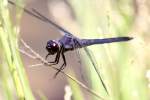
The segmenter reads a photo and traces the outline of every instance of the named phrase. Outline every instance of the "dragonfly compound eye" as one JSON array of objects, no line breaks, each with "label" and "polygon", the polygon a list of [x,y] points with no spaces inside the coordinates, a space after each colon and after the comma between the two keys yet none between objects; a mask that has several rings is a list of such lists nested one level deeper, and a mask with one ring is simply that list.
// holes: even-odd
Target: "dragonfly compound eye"
[{"label": "dragonfly compound eye", "polygon": [[52,55],[59,51],[59,47],[57,43],[58,42],[56,42],[53,40],[49,40],[47,43],[46,48],[50,55],[51,54]]}]

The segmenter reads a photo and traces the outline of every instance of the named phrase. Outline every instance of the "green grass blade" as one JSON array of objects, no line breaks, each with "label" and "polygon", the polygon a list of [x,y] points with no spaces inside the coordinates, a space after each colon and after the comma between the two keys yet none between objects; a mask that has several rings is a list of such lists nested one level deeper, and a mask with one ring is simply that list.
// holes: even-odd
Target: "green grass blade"
[{"label": "green grass blade", "polygon": [[[18,40],[19,34],[17,32],[15,24],[14,27],[10,18],[9,12],[7,4],[8,4],[7,0],[1,0],[0,3],[0,18],[2,25],[2,27],[0,33],[0,39],[2,46],[2,50],[4,54],[4,60],[3,60],[7,65],[13,81],[14,85],[14,86],[16,89],[17,98],[21,100],[24,99],[30,100],[34,100],[34,98],[32,94],[31,90],[29,86],[28,80],[26,76],[24,68],[22,64],[22,62],[20,56],[18,44]],[[17,17],[17,23],[19,23],[19,17]],[[19,15],[19,12],[18,13]]]}]

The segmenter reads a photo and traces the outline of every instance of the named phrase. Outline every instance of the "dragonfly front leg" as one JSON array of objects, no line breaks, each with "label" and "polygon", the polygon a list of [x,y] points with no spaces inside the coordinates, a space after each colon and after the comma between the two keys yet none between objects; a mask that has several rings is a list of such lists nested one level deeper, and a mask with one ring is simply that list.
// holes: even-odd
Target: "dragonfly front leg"
[{"label": "dragonfly front leg", "polygon": [[[61,47],[59,51],[57,53],[54,61],[49,62],[47,62],[52,64],[50,65],[55,65],[59,63],[60,55],[63,49],[63,47]],[[47,58],[50,54],[49,53],[46,57],[46,60]]]},{"label": "dragonfly front leg", "polygon": [[48,53],[45,58],[46,61],[47,59],[50,54],[51,53]]},{"label": "dragonfly front leg", "polygon": [[51,65],[55,65],[59,63],[60,55],[61,52],[59,50],[59,53],[58,51],[54,61],[48,62],[51,63],[53,64]]}]

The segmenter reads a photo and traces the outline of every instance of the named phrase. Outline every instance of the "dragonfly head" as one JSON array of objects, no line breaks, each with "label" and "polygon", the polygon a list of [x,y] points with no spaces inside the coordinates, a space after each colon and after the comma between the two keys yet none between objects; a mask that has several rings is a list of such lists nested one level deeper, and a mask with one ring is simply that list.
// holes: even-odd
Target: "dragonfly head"
[{"label": "dragonfly head", "polygon": [[49,55],[53,55],[59,51],[59,44],[54,40],[50,40],[47,42],[46,49],[49,53]]}]

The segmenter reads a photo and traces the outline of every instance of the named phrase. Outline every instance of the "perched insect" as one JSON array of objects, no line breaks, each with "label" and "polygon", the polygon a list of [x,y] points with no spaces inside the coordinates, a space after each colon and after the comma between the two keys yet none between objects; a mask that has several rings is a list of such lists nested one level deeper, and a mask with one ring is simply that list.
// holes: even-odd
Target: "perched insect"
[{"label": "perched insect", "polygon": [[[55,61],[51,62],[48,63],[58,64],[59,62],[60,54],[62,57],[64,62],[60,68],[60,70],[63,70],[64,69],[66,65],[66,61],[64,53],[68,51],[75,50],[75,49],[84,47],[96,44],[102,44],[106,43],[119,42],[127,41],[133,39],[129,37],[118,37],[112,38],[96,39],[80,39],[74,36],[69,34],[65,34],[63,37],[58,40],[50,40],[47,42],[46,49],[48,52],[47,57],[46,55],[46,59],[49,55],[53,55],[56,54],[56,56]],[[59,72],[59,71],[55,74],[57,75]]]}]

